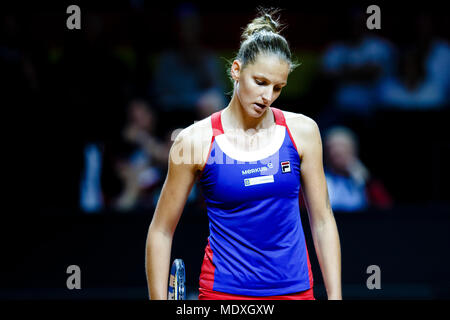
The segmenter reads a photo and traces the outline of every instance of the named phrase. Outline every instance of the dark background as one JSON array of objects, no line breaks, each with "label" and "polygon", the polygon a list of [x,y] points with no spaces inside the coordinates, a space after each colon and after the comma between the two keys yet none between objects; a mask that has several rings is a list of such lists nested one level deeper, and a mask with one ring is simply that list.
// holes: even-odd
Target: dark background
[{"label": "dark background", "polygon": [[[3,112],[3,168],[4,172],[1,235],[0,299],[147,299],[144,258],[146,235],[154,211],[150,208],[123,213],[107,208],[94,214],[83,212],[79,206],[80,179],[83,168],[83,148],[88,141],[113,142],[123,122],[125,105],[132,97],[143,96],[151,101],[153,97],[147,93],[157,55],[174,44],[177,36],[174,31],[176,3],[159,4],[135,1],[74,2],[2,5],[2,47],[17,49],[26,59],[12,62],[2,56],[1,104]],[[447,184],[449,180],[448,101],[443,107],[435,110],[397,110],[381,108],[363,121],[349,121],[361,139],[360,158],[383,183],[394,199],[394,207],[382,210],[374,208],[352,214],[335,212],[341,240],[343,297],[349,299],[448,299],[450,295],[448,278],[450,210]],[[318,121],[330,104],[333,85],[320,76],[320,57],[331,42],[349,37],[347,16],[353,10],[363,10],[373,3],[341,2],[333,4],[276,2],[269,5],[284,8],[281,14],[288,27],[283,33],[303,66],[290,75],[290,84],[275,104],[282,109],[305,114]],[[220,57],[231,58],[238,48],[241,29],[254,17],[256,3],[195,4],[202,21],[202,43]],[[433,18],[435,35],[448,41],[448,14],[438,2],[417,5],[406,2],[394,5],[381,2],[382,28],[371,32],[388,39],[398,47],[415,46],[414,24],[423,11]],[[176,231],[173,247],[173,257],[182,258],[186,262],[188,291],[194,294],[198,288],[198,277],[208,234],[208,223],[204,207],[195,203],[187,205]],[[307,215],[303,210],[302,217],[314,274],[316,299],[326,297],[310,234]],[[92,16],[102,22],[103,28],[95,50],[87,46],[86,37],[91,33],[83,24]],[[66,30],[66,7],[71,4],[79,4],[82,13],[82,30]],[[82,273],[82,291],[66,289],[66,268],[72,264],[80,266]],[[367,290],[368,265],[378,265],[381,269],[381,290]],[[166,134],[166,121],[158,124],[158,136]],[[11,18],[15,27],[11,34],[6,31]],[[184,126],[191,125],[173,114],[173,118]],[[223,63],[224,83],[231,89]]]}]

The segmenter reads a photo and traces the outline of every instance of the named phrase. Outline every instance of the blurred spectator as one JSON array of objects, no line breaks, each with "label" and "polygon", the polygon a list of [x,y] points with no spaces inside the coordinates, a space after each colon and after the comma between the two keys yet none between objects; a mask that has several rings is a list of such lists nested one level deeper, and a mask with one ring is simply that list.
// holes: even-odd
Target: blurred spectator
[{"label": "blurred spectator", "polygon": [[199,15],[191,5],[181,5],[177,11],[176,33],[178,37],[178,47],[164,52],[159,57],[151,89],[151,93],[159,107],[165,115],[164,120],[173,124],[173,121],[182,121],[178,124],[183,127],[195,121],[206,117],[225,106],[223,75],[218,59],[214,54],[203,48],[200,42],[200,32],[202,28]]},{"label": "blurred spectator", "polygon": [[331,44],[324,53],[322,59],[322,71],[326,77],[334,83],[334,92],[331,103],[333,108],[337,108],[332,112],[343,113],[348,113],[359,116],[367,116],[371,114],[376,103],[375,95],[375,91],[377,80],[382,76],[387,75],[392,73],[395,65],[395,49],[388,40],[375,35],[373,31],[368,30],[366,26],[366,16],[364,11],[352,11],[349,22],[351,23],[350,30],[346,35],[347,39]]},{"label": "blurred spectator", "polygon": [[137,207],[145,207],[152,206],[152,198],[149,196],[160,183],[167,166],[170,145],[159,140],[155,135],[156,114],[146,101],[138,99],[134,99],[128,104],[127,113],[127,122],[122,133],[122,138],[125,143],[130,145],[131,151],[117,156],[115,163],[115,167],[117,175],[122,182],[122,190],[115,202],[115,208],[121,210],[129,210]]},{"label": "blurred spectator", "polygon": [[127,122],[122,133],[123,137],[127,142],[135,144],[140,147],[141,150],[157,164],[162,166],[166,166],[168,161],[167,146],[161,143],[155,135],[156,131],[157,116],[152,107],[144,100],[138,99],[130,100],[127,110]]},{"label": "blurred spectator", "polygon": [[81,179],[80,202],[80,206],[84,212],[97,212],[103,209],[103,198],[101,186],[102,153],[98,144],[90,143],[84,148],[84,168]]},{"label": "blurred spectator", "polygon": [[423,14],[418,18],[416,34],[418,39],[406,49],[400,60],[399,69],[396,75],[385,77],[380,83],[378,90],[379,101],[385,107],[404,109],[434,109],[443,107],[448,104],[450,97],[450,49],[448,41],[436,37],[433,30],[432,20],[430,16]]},{"label": "blurred spectator", "polygon": [[325,172],[331,205],[333,210],[339,211],[354,212],[360,211],[372,206],[382,208],[389,208],[392,204],[392,199],[385,189],[381,182],[373,178],[368,170],[358,157],[358,140],[355,134],[349,128],[337,126],[331,128],[326,132],[324,140]]},{"label": "blurred spectator", "polygon": [[[177,135],[181,132],[181,128],[177,128],[174,126],[169,127],[165,134],[164,138],[166,151],[165,157],[167,160],[164,167],[161,167],[162,173],[161,175],[164,177],[167,175],[168,163],[168,154],[171,147],[176,138]],[[206,208],[203,196],[198,187],[197,184],[194,184],[191,191],[186,200],[186,206],[198,206]],[[158,201],[160,196],[161,190],[162,192],[163,180],[157,187],[156,189],[152,194],[152,198],[151,200],[154,207],[156,207]]]}]

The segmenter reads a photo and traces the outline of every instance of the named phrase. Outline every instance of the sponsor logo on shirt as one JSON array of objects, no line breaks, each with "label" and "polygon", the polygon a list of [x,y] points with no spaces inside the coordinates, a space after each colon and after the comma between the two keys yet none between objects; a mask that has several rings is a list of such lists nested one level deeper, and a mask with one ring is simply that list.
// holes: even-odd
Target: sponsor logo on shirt
[{"label": "sponsor logo on shirt", "polygon": [[260,185],[258,184],[273,183],[274,181],[274,176],[272,175],[268,175],[270,176],[263,176],[250,178],[244,179],[244,184],[245,186]]},{"label": "sponsor logo on shirt", "polygon": [[269,169],[273,168],[273,165],[270,161],[266,166],[255,168],[244,170],[242,170],[242,175],[246,175],[259,172],[260,173],[262,173],[268,170]]},{"label": "sponsor logo on shirt", "polygon": [[287,173],[291,172],[290,163],[289,161],[283,161],[279,164],[281,164],[282,172],[283,173]]}]

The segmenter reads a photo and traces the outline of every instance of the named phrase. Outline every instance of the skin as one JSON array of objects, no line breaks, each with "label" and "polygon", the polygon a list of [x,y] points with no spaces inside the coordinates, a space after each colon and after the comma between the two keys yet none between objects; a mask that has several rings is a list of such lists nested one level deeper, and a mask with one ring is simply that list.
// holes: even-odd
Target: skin
[{"label": "skin", "polygon": [[357,157],[355,147],[353,142],[350,138],[343,134],[337,134],[325,140],[325,149],[329,165],[332,170],[339,174],[346,175],[350,173],[351,166],[355,163]]},{"label": "skin", "polygon": [[[175,140],[170,151],[168,173],[148,232],[146,252],[146,265],[149,294],[150,299],[167,299],[167,280],[169,275],[171,246],[174,232],[189,194],[207,160],[212,134],[210,118],[206,118],[182,130]],[[288,126],[301,158],[301,182],[308,213],[315,248],[327,292],[328,299],[342,299],[341,286],[341,259],[339,235],[329,200],[323,167],[322,154],[322,143],[318,126],[312,119],[300,114],[283,111]],[[260,54],[254,63],[244,66],[236,59],[231,66],[231,75],[235,83],[234,94],[229,104],[222,112],[222,123],[226,137],[229,132],[245,133],[252,132],[255,140],[268,138],[260,133],[274,126],[273,114],[269,107],[280,95],[282,87],[286,85],[289,72],[289,64],[276,56]],[[185,153],[192,145],[198,150],[194,155]],[[261,103],[267,105],[262,111],[255,107],[254,103]],[[180,161],[180,155],[185,156],[184,161]]]}]

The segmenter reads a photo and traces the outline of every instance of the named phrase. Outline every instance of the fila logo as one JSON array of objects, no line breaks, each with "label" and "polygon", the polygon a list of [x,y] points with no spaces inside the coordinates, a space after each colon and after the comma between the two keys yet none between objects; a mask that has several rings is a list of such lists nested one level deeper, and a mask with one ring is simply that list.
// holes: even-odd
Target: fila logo
[{"label": "fila logo", "polygon": [[285,173],[291,172],[290,163],[289,161],[285,161],[281,162],[281,164],[282,172]]}]

